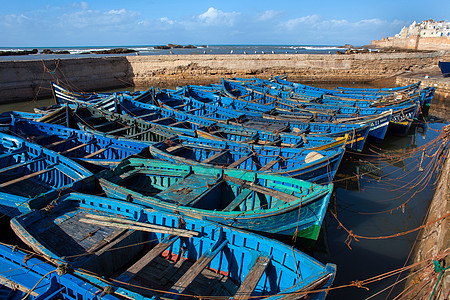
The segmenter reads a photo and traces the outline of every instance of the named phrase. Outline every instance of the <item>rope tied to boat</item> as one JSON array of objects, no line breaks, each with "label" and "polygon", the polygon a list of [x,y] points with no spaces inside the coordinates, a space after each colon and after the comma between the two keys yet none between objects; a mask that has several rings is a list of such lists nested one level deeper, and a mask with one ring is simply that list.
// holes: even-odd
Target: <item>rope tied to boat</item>
[{"label": "rope tied to boat", "polygon": [[355,281],[351,281],[351,285],[354,286],[356,286],[358,288],[363,288],[367,290],[368,292],[369,288],[365,286],[364,286],[362,281],[356,280]]},{"label": "rope tied to boat", "polygon": [[446,270],[448,270],[450,267],[450,266],[444,268],[438,260],[433,260],[434,270],[437,273],[439,273],[439,276],[433,289],[433,291],[429,298],[430,300],[432,299],[439,284],[442,277]]}]

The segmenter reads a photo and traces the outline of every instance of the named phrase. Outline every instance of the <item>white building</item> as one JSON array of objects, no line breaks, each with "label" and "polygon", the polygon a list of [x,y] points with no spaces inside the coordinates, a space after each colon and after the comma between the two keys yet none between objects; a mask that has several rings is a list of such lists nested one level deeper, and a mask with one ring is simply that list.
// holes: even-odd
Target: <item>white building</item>
[{"label": "white building", "polygon": [[422,21],[422,23],[416,23],[415,21],[408,27],[403,27],[399,34],[394,35],[397,38],[408,38],[413,36],[428,37],[445,37],[450,38],[450,22],[440,21],[435,22],[432,18],[428,20]]}]

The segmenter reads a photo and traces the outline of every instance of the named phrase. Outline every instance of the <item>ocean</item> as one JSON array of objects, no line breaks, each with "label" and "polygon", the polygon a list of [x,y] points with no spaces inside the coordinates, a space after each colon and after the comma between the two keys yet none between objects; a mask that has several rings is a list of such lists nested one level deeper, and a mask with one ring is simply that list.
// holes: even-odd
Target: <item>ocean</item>
[{"label": "ocean", "polygon": [[[193,45],[197,48],[156,49],[156,45],[140,46],[133,45],[131,46],[112,46],[90,47],[4,47],[0,47],[0,52],[13,52],[37,49],[38,54],[0,56],[0,61],[25,60],[30,60],[74,58],[113,56],[142,55],[166,55],[170,54],[179,55],[188,54],[195,55],[208,54],[212,55],[223,54],[312,54],[334,54],[338,51],[343,51],[348,48],[336,45],[247,45]],[[115,49],[122,48],[133,50],[138,52],[125,54],[96,54],[90,52],[97,51],[102,51]],[[66,51],[71,54],[43,54],[42,51],[48,49],[54,52]]]}]

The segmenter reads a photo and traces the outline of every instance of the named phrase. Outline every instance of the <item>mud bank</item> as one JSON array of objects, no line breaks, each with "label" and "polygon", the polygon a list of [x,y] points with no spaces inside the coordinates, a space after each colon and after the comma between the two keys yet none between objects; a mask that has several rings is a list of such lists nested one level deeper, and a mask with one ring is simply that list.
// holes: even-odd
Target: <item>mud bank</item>
[{"label": "mud bank", "polygon": [[393,77],[406,71],[419,71],[429,66],[436,65],[443,55],[438,52],[432,53],[376,53],[345,55],[288,54],[222,55],[164,55],[113,57],[28,61],[8,61],[0,62],[0,103],[9,103],[51,96],[50,81],[57,81],[76,90],[95,91],[123,87],[129,85],[141,86],[174,87],[180,85],[217,83],[221,77],[247,77],[258,76],[266,79],[272,75],[287,74],[290,80],[307,83],[316,82],[320,83],[367,82]]}]

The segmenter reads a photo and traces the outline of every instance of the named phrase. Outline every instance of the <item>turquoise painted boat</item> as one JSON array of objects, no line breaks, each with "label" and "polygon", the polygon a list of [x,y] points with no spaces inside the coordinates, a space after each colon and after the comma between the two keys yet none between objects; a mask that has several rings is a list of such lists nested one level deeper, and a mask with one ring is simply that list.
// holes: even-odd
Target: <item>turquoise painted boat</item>
[{"label": "turquoise painted boat", "polygon": [[231,169],[235,168],[264,173],[282,175],[309,181],[314,183],[325,184],[332,182],[344,153],[345,148],[324,151],[293,148],[286,148],[267,146],[250,146],[232,142],[216,141],[207,139],[191,138],[180,136],[150,146],[149,151],[153,158],[178,163],[197,165],[209,166],[213,165],[218,167]]},{"label": "turquoise painted boat", "polygon": [[2,213],[11,216],[30,211],[32,209],[39,209],[49,204],[50,200],[71,190],[80,190],[91,188],[94,182],[94,177],[92,173],[73,161],[53,151],[49,150],[20,138],[2,133],[0,133],[0,209]]},{"label": "turquoise painted boat", "polygon": [[115,296],[136,299],[148,299],[191,297],[231,297],[235,299],[263,298],[268,299],[287,299],[305,297],[318,300],[326,298],[326,290],[332,283],[336,267],[331,264],[323,265],[300,251],[274,240],[249,232],[211,222],[158,211],[132,203],[83,194],[68,194],[61,198],[50,214],[40,209],[11,219],[11,226],[18,236],[35,251],[50,259],[69,263],[77,274],[81,274],[98,286],[106,288]]},{"label": "turquoise painted boat", "polygon": [[97,174],[100,184],[108,197],[130,201],[152,208],[177,213],[199,219],[205,219],[231,226],[263,233],[268,233],[291,236],[295,234],[306,239],[316,240],[321,226],[332,191],[332,185],[317,185],[304,181],[283,176],[251,172],[244,170],[214,168],[141,159],[129,159],[122,162],[117,168]]},{"label": "turquoise painted boat", "polygon": [[75,294],[78,300],[98,300],[100,295],[102,299],[109,300],[120,299],[112,295],[105,293],[103,289],[90,283],[88,280],[66,273],[67,268],[62,264],[56,266],[35,257],[14,247],[0,244],[0,299],[31,299],[35,300],[44,299],[74,299]]}]

